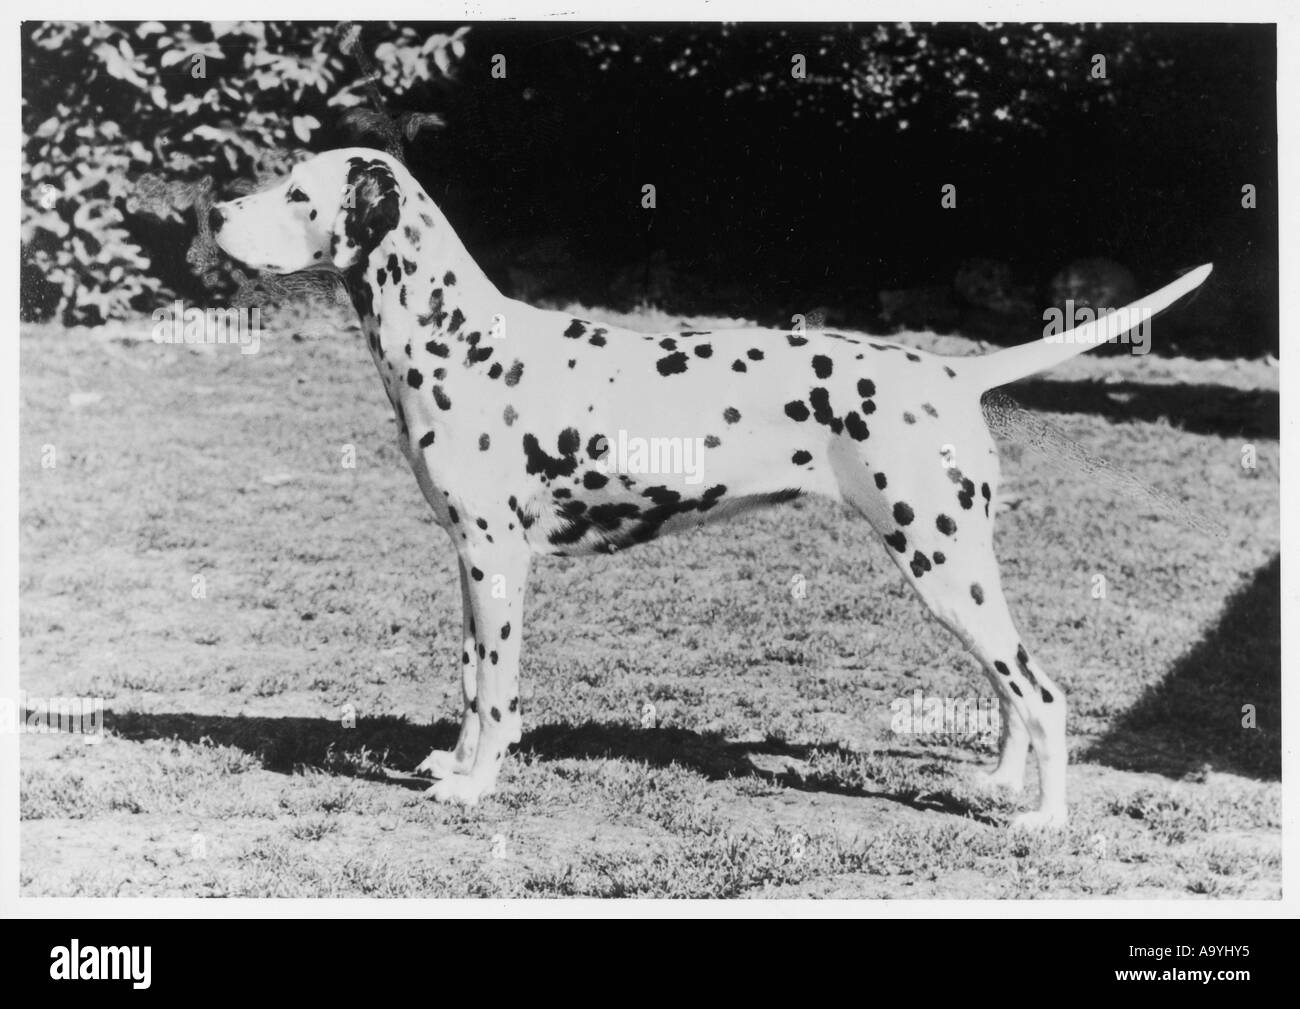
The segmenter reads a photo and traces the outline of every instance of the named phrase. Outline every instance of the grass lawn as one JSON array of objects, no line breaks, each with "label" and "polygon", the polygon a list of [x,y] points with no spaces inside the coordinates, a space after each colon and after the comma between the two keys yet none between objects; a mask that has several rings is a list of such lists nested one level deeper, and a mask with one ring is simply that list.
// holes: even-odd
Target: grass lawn
[{"label": "grass lawn", "polygon": [[[1097,357],[1005,391],[1086,447],[1225,526],[1223,540],[1196,532],[1110,485],[1006,442],[998,545],[1008,597],[1027,642],[1069,695],[1071,827],[1054,835],[1010,836],[1004,825],[1021,805],[980,795],[970,779],[994,754],[989,735],[893,733],[891,701],[914,696],[988,697],[973,661],[924,615],[864,523],[828,501],[804,501],[616,556],[535,563],[524,635],[525,739],[505,768],[499,793],[471,810],[433,805],[404,773],[457,732],[460,607],[454,555],[396,447],[391,410],[355,332],[282,320],[258,353],[153,345],[147,323],[90,331],[28,325],[21,330],[21,686],[30,696],[102,696],[108,737],[93,746],[65,734],[21,738],[21,892],[88,896],[1277,897],[1281,895],[1277,371],[1262,364]],[[970,342],[919,336],[916,345],[969,353]],[[647,328],[675,328],[676,318],[620,317]],[[1256,469],[1240,466],[1244,444],[1256,446]],[[1243,705],[1254,705],[1256,727],[1243,729]]]}]

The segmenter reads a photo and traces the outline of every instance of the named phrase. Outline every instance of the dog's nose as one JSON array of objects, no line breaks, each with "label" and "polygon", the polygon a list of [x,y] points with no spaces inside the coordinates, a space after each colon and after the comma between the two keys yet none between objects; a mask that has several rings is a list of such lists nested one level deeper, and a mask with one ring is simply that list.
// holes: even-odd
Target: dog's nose
[{"label": "dog's nose", "polygon": [[208,219],[209,228],[213,233],[218,232],[221,228],[225,219],[223,212],[219,207],[214,206],[209,210]]}]

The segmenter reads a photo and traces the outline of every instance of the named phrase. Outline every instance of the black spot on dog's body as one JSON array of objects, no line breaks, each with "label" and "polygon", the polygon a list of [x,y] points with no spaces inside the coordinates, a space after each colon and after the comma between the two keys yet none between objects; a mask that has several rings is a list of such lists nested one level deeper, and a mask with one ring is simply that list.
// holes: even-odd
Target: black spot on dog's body
[{"label": "black spot on dog's body", "polygon": [[800,400],[796,400],[787,403],[784,409],[787,416],[794,420],[799,422],[806,421],[810,415],[808,407]]},{"label": "black spot on dog's body", "polygon": [[450,410],[451,406],[451,401],[445,393],[440,385],[433,385],[432,390],[433,397],[437,406],[444,411]]},{"label": "black spot on dog's body", "polygon": [[[465,316],[459,307],[452,309],[448,325],[448,332],[453,333],[458,331],[465,321]],[[471,342],[474,342],[471,338]]]},{"label": "black spot on dog's body", "polygon": [[833,413],[830,404],[828,391],[823,387],[815,387],[810,391],[809,402],[813,408],[813,418],[817,423],[830,427],[833,433],[839,433],[842,428],[842,423]]},{"label": "black spot on dog's body", "polygon": [[441,330],[449,314],[444,310],[444,296],[441,288],[436,288],[430,293],[429,304],[429,311],[418,316],[417,321],[422,326],[434,326]]},{"label": "black spot on dog's body", "polygon": [[585,333],[586,327],[582,321],[574,319],[562,334],[566,337],[572,339],[578,339]]},{"label": "black spot on dog's body", "polygon": [[747,367],[744,361],[737,359],[732,363],[732,370],[741,373],[747,372]]},{"label": "black spot on dog's body", "polygon": [[505,374],[504,383],[507,387],[513,387],[517,385],[521,379],[524,368],[523,362],[515,360]]},{"label": "black spot on dog's body", "polygon": [[703,343],[694,347],[693,349],[696,356],[704,359],[711,358],[713,350],[711,344]]},{"label": "black spot on dog's body", "polygon": [[887,480],[886,475],[882,472],[878,472],[874,474],[874,481],[878,489],[882,490],[886,488],[887,484]]},{"label": "black spot on dog's body", "polygon": [[602,529],[610,531],[617,530],[624,519],[628,519],[640,515],[641,510],[638,505],[628,502],[597,505],[589,509],[587,513],[589,519]]},{"label": "black spot on dog's body", "polygon": [[698,510],[705,511],[713,507],[721,497],[725,495],[726,491],[726,485],[717,485],[708,489],[703,493],[701,502]]},{"label": "black spot on dog's body", "polygon": [[846,430],[854,440],[863,441],[869,437],[869,428],[856,411],[851,411],[844,417],[844,424]]},{"label": "black spot on dog's body", "polygon": [[747,351],[747,355],[749,359],[756,362],[764,360],[764,354],[762,350],[757,348],[752,348]]},{"label": "black spot on dog's body", "polygon": [[1022,691],[1018,684],[1015,684],[1014,680],[1008,683],[1010,688],[1018,697],[1023,697]]},{"label": "black spot on dog's body", "polygon": [[909,525],[914,519],[914,513],[912,508],[904,502],[900,501],[893,506],[893,515],[896,522],[901,526]]},{"label": "black spot on dog's body", "polygon": [[454,273],[448,270],[444,275],[443,284],[448,287],[455,285],[456,281],[456,277]]},{"label": "black spot on dog's body", "polygon": [[896,531],[884,537],[884,541],[892,548],[900,554],[905,552],[907,543],[905,534],[900,530],[894,530]]},{"label": "black spot on dog's body", "polygon": [[435,340],[431,340],[426,343],[425,348],[428,353],[441,358],[447,358],[450,353],[450,348],[446,345]]},{"label": "black spot on dog's body", "polygon": [[716,448],[720,446],[721,440],[715,435],[709,435],[704,438],[704,447],[709,448]]},{"label": "black spot on dog's body", "polygon": [[873,382],[869,379],[859,379],[857,383],[857,390],[859,395],[863,398],[870,398],[876,396],[876,388]]},{"label": "black spot on dog's body", "polygon": [[936,517],[936,525],[939,531],[948,536],[952,536],[955,532],[957,527],[955,522],[948,516],[941,513]]},{"label": "black spot on dog's body", "polygon": [[419,389],[423,382],[423,374],[416,369],[412,368],[407,372],[407,382],[410,387],[414,389]]},{"label": "black spot on dog's body", "polygon": [[935,407],[927,402],[922,404],[922,409],[929,415],[936,418],[938,417],[938,413]]},{"label": "black spot on dog's body", "polygon": [[913,557],[910,562],[910,567],[914,577],[920,578],[924,572],[930,571],[932,566],[930,560],[919,550],[914,552]]},{"label": "black spot on dog's body", "polygon": [[913,353],[909,352],[905,355],[908,361],[915,362],[919,362],[923,359],[921,357]]},{"label": "black spot on dog's body", "polygon": [[739,422],[741,418],[740,412],[735,407],[728,407],[724,409],[722,416],[725,422],[729,425]]},{"label": "black spot on dog's body", "polygon": [[676,374],[680,374],[686,371],[689,358],[684,352],[678,351],[659,359],[656,363],[656,367],[660,374],[666,377]]},{"label": "black spot on dog's body", "polygon": [[677,504],[681,498],[680,493],[662,486],[655,486],[644,489],[642,496],[648,498],[657,505],[664,506]]},{"label": "black spot on dog's body", "polygon": [[951,378],[956,378],[956,372],[952,369],[945,365],[943,369],[946,374]]},{"label": "black spot on dog's body", "polygon": [[660,341],[659,346],[666,351],[675,351],[677,348],[676,341],[671,338],[665,338]]},{"label": "black spot on dog's body", "polygon": [[804,465],[812,461],[812,454],[805,450],[798,450],[793,455],[791,461],[796,465]]},{"label": "black spot on dog's body", "polygon": [[488,433],[482,433],[479,438],[478,442],[480,451],[488,451],[490,446],[490,437]]},{"label": "black spot on dog's body", "polygon": [[421,449],[429,447],[435,441],[435,432],[432,429],[420,438],[418,445]]},{"label": "black spot on dog's body", "polygon": [[1012,674],[1009,668],[1005,663],[1000,660],[995,660],[994,663],[995,669],[1001,674],[1008,677]]},{"label": "black spot on dog's body", "polygon": [[809,341],[805,338],[792,333],[787,335],[787,340],[790,346],[797,348],[806,345]]},{"label": "black spot on dog's body", "polygon": [[449,516],[453,524],[459,524],[460,520],[458,511],[454,505],[448,504],[448,508]]},{"label": "black spot on dog's body", "polygon": [[1029,657],[1022,644],[1018,644],[1017,648],[1016,659],[1019,669],[1034,689],[1042,689],[1029,665]]},{"label": "black spot on dog's body", "polygon": [[982,587],[977,583],[972,583],[970,590],[972,598],[977,605],[982,605],[985,597]]},{"label": "black spot on dog's body", "polygon": [[603,474],[593,471],[587,471],[583,477],[583,486],[590,490],[598,490],[604,487],[608,482],[608,477]]},{"label": "black spot on dog's body", "polygon": [[932,556],[935,564],[938,565],[945,563],[946,559],[946,555],[941,551],[935,551]]},{"label": "black spot on dog's body", "polygon": [[911,413],[905,411],[902,416],[905,423],[909,424],[916,424],[916,417]]},{"label": "black spot on dog's body", "polygon": [[495,380],[500,377],[504,370],[503,366],[498,361],[490,367],[488,371],[488,377],[493,380]]},{"label": "black spot on dog's body", "polygon": [[606,337],[607,329],[599,328],[593,332],[588,341],[590,345],[597,347],[604,347],[607,343]]},{"label": "black spot on dog's body", "polygon": [[474,581],[482,581],[484,576],[482,571],[476,567],[472,565],[470,573]]},{"label": "black spot on dog's body", "polygon": [[812,364],[815,375],[820,379],[825,379],[830,377],[833,371],[833,363],[831,359],[824,355],[815,355],[812,359]]}]

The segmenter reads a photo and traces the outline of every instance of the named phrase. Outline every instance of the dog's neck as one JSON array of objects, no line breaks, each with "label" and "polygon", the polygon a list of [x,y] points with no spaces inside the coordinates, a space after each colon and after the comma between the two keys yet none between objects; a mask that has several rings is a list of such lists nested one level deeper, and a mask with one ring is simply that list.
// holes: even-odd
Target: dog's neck
[{"label": "dog's neck", "polygon": [[508,301],[473,260],[443,213],[409,174],[400,170],[398,177],[402,193],[400,222],[373,248],[342,274],[364,327],[376,320],[387,320],[384,328],[402,318],[415,319],[430,336],[453,342],[464,342],[475,331],[484,339]]}]

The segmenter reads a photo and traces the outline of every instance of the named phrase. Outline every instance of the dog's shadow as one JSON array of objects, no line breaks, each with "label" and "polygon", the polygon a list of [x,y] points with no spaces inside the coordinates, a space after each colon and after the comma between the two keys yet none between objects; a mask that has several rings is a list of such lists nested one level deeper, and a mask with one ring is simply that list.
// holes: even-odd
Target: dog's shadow
[{"label": "dog's shadow", "polygon": [[[1107,732],[1084,749],[1076,759],[1178,777],[1209,768],[1263,780],[1280,779],[1280,558],[1274,557],[1228,602],[1216,626],[1176,662],[1167,675],[1115,719]],[[643,729],[629,723],[589,721],[541,725],[524,734],[519,751],[542,760],[616,759],[656,767],[681,766],[714,781],[737,779],[755,787],[875,798],[915,808],[998,822],[999,817],[988,803],[942,789],[926,790],[903,783],[875,785],[868,777],[815,771],[819,762],[831,766],[863,756],[836,745],[731,741],[718,734],[671,727]],[[359,719],[351,727],[327,718],[222,716],[185,713],[107,712],[104,727],[126,740],[174,739],[230,746],[255,756],[266,770],[288,774],[314,769],[325,773],[387,781],[395,787],[426,788],[429,780],[409,773],[431,750],[453,747],[460,727],[449,719],[421,726],[394,715]],[[915,750],[884,750],[875,757],[897,758],[901,766],[933,764],[936,755]],[[1249,705],[1256,727],[1243,726],[1243,705]],[[786,765],[781,757],[814,769],[802,772]]]},{"label": "dog's shadow", "polygon": [[[542,760],[620,760],[663,768],[675,765],[698,773],[710,781],[744,780],[753,787],[881,799],[924,811],[944,812],[990,823],[999,822],[988,802],[938,789],[879,786],[855,774],[852,782],[837,774],[794,770],[779,758],[801,763],[820,756],[831,764],[861,756],[836,744],[791,744],[770,738],[760,742],[734,742],[717,734],[670,727],[643,729],[629,723],[587,721],[543,725],[525,733],[517,751]],[[387,782],[395,787],[425,789],[431,780],[409,772],[433,749],[449,749],[455,746],[459,725],[449,720],[418,726],[397,715],[357,719],[351,727],[326,718],[225,716],[182,713],[107,712],[103,726],[118,737],[132,741],[163,739],[234,747],[256,757],[266,770],[287,774],[315,771]],[[933,764],[933,756],[913,751],[881,750],[875,756]],[[773,771],[759,764],[784,766]]]},{"label": "dog's shadow", "polygon": [[1227,772],[1262,780],[1280,780],[1282,746],[1281,717],[1281,619],[1280,556],[1274,556],[1228,599],[1215,626],[1177,660],[1160,682],[1148,688],[1138,700],[1115,718],[1103,736],[1080,753],[1079,758],[1122,769],[1152,772],[1172,777],[1197,775],[1207,770]]}]

